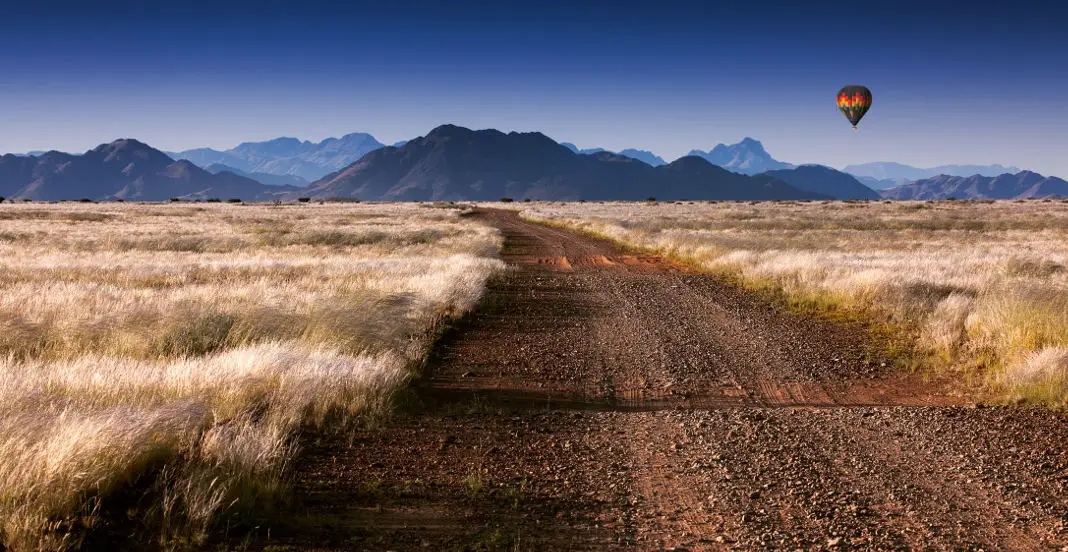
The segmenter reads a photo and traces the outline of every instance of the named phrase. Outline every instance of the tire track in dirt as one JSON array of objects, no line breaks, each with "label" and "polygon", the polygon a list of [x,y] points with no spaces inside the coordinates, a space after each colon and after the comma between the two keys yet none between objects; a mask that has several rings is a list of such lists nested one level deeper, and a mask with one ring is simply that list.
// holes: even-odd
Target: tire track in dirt
[{"label": "tire track in dirt", "polygon": [[439,342],[425,375],[402,397],[400,411],[383,427],[360,432],[351,444],[325,438],[311,446],[297,467],[297,492],[286,516],[266,521],[250,540],[252,548],[276,545],[325,550],[692,550],[811,549],[1056,550],[1068,545],[1068,421],[1054,413],[1012,408],[969,408],[918,376],[893,373],[869,353],[863,329],[788,314],[719,280],[655,256],[626,252],[606,241],[523,221],[514,212],[484,211],[475,215],[502,230],[508,273],[494,280],[479,307]]}]

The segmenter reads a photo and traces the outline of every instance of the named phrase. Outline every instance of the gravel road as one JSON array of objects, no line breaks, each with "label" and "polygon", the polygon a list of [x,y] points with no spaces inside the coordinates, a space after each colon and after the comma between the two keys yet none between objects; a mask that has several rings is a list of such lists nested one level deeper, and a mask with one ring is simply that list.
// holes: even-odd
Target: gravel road
[{"label": "gravel road", "polygon": [[331,550],[1068,550],[1068,419],[1041,409],[971,406],[922,376],[898,374],[870,350],[862,329],[786,313],[741,290],[658,257],[627,252],[606,241],[523,221],[513,212],[486,210],[475,215],[503,231],[509,273],[495,280],[480,307],[442,339],[424,375],[403,396],[397,413],[382,427],[361,431],[350,444],[325,439],[309,447],[297,468],[297,493],[286,513],[257,530],[250,547]]}]

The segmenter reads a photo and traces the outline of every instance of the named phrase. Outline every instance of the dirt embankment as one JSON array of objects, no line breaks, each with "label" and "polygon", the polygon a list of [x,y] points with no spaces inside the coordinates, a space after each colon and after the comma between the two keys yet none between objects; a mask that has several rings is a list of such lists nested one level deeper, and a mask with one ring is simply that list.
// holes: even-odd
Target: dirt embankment
[{"label": "dirt embankment", "polygon": [[514,269],[494,282],[481,306],[441,342],[426,374],[405,396],[402,409],[385,427],[364,431],[351,443],[323,442],[311,448],[298,468],[298,490],[290,514],[259,528],[254,546],[289,545],[297,549],[350,550],[588,550],[915,549],[1058,550],[1068,545],[1068,420],[1042,410],[969,407],[916,377],[895,374],[866,352],[863,331],[781,312],[744,292],[654,256],[628,254],[607,242],[523,221],[513,213],[490,211],[476,215],[499,227],[507,238],[503,257]]}]

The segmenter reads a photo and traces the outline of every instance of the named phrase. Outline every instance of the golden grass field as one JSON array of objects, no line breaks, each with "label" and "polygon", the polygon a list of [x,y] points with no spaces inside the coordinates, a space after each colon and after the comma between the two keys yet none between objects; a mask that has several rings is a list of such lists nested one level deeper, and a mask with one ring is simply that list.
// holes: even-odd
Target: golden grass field
[{"label": "golden grass field", "polygon": [[463,219],[456,210],[412,205],[245,205],[1,204],[0,209],[0,542],[12,549],[58,549],[75,546],[109,508],[133,506],[164,542],[200,539],[223,514],[257,508],[276,497],[302,432],[340,430],[379,414],[425,358],[438,320],[465,312],[479,299],[488,277],[504,266],[496,257],[501,243],[497,231]]},{"label": "golden grass field", "polygon": [[926,364],[956,374],[969,390],[995,399],[1066,405],[1068,399],[1068,203],[1057,201],[940,202],[789,202],[753,204],[740,202],[594,203],[523,203],[523,216],[586,231],[638,247],[659,251],[703,268],[736,277],[749,286],[781,290],[796,304],[822,310],[845,309],[888,320],[906,331],[926,357]]}]

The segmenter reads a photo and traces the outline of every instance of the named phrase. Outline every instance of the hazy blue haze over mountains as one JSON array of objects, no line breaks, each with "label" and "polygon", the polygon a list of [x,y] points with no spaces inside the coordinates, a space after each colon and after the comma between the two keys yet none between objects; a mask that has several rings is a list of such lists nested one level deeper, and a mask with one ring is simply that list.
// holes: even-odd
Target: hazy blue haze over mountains
[{"label": "hazy blue haze over mountains", "polygon": [[317,143],[284,137],[262,142],[247,142],[229,150],[221,151],[208,148],[200,148],[170,154],[177,159],[186,159],[202,167],[218,164],[229,166],[248,173],[261,173],[298,176],[308,181],[312,181],[352,164],[369,152],[385,146],[368,133],[352,133],[339,138],[329,138]]},{"label": "hazy blue haze over mountains", "polygon": [[628,148],[618,152],[621,155],[638,160],[655,167],[667,164],[667,162],[662,158],[649,151]]},{"label": "hazy blue haze over mountains", "polygon": [[853,174],[854,178],[866,186],[874,190],[884,190],[907,183],[910,181],[906,179],[878,179],[871,177],[857,175]]},{"label": "hazy blue haze over mountains", "polygon": [[1014,166],[990,165],[943,165],[930,168],[919,168],[893,162],[875,162],[870,163],[846,166],[843,170],[856,176],[868,177],[879,180],[912,181],[937,176],[943,174],[953,176],[971,176],[977,174],[983,176],[997,176],[1008,173],[1015,174],[1022,170]]},{"label": "hazy blue haze over mountains", "polygon": [[591,154],[606,151],[604,148],[594,148],[582,149],[578,148],[575,144],[568,142],[562,142],[559,144],[569,149],[575,153],[582,154]]},{"label": "hazy blue haze over mountains", "polygon": [[[617,152],[611,152],[627,157],[638,160],[655,167],[667,164],[664,159],[649,151],[631,148],[627,148]],[[578,154],[591,154],[608,151],[603,148],[595,148],[581,149],[569,142],[562,142],[559,144]]]}]

